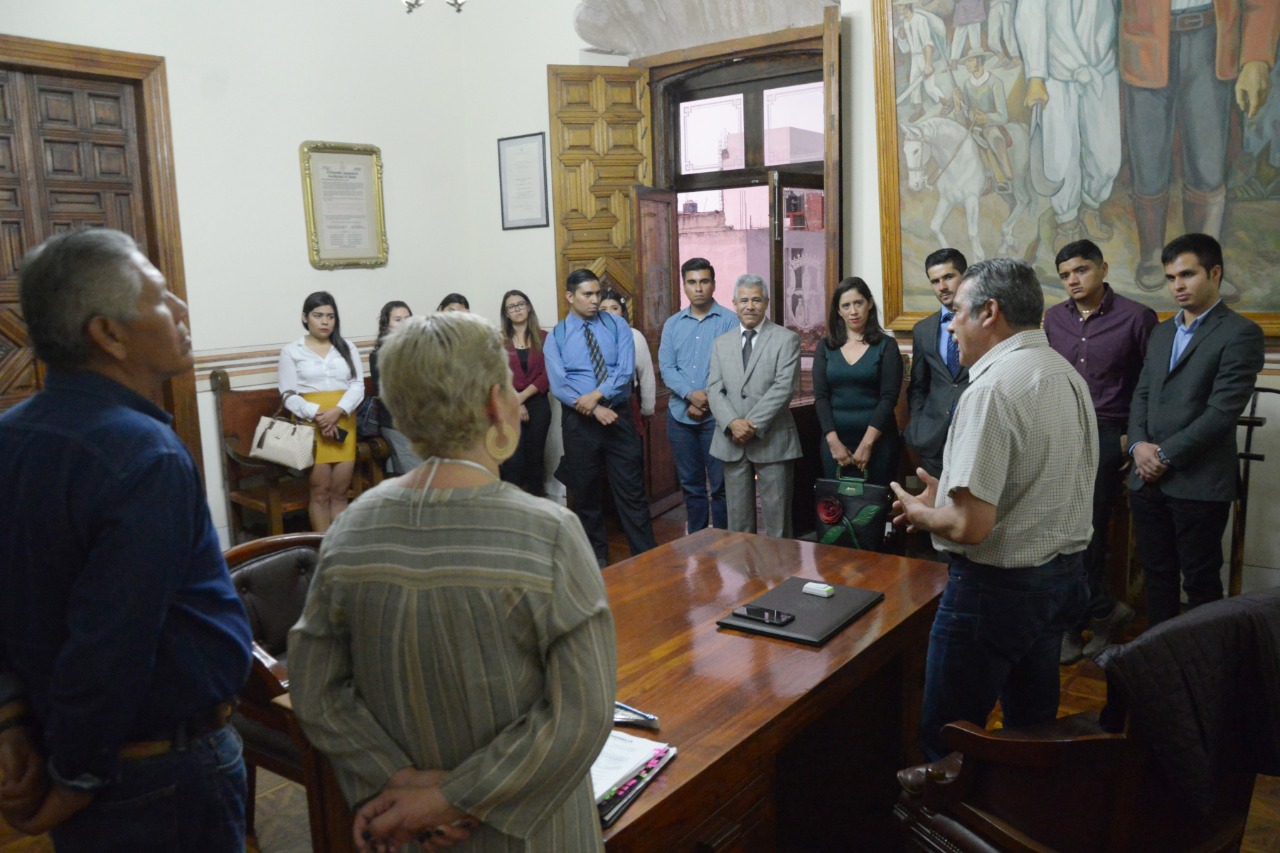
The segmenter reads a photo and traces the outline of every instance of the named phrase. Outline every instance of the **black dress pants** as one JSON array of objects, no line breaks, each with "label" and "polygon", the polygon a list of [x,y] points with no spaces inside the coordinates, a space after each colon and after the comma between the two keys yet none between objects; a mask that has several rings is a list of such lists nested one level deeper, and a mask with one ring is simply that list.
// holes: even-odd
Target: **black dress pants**
[{"label": "black dress pants", "polygon": [[530,494],[541,497],[545,495],[544,480],[544,452],[551,419],[549,394],[538,393],[529,398],[525,405],[530,419],[522,424],[519,444],[515,454],[500,466],[501,478],[518,486]]},{"label": "black dress pants", "polygon": [[621,526],[633,556],[656,547],[644,487],[643,445],[631,419],[629,399],[607,405],[617,413],[617,418],[609,427],[599,423],[594,416],[583,416],[569,406],[562,406],[562,430],[564,454],[555,475],[568,489],[574,498],[574,509],[602,566],[608,562],[608,541],[602,505],[601,472],[606,472]]},{"label": "black dress pants", "polygon": [[1152,626],[1180,614],[1179,579],[1187,595],[1189,608],[1221,599],[1223,595],[1221,576],[1223,561],[1222,541],[1231,505],[1226,502],[1190,500],[1170,497],[1162,492],[1158,484],[1144,483],[1140,489],[1130,492],[1130,503],[1135,532],[1136,548],[1143,565],[1146,591],[1148,623]]}]

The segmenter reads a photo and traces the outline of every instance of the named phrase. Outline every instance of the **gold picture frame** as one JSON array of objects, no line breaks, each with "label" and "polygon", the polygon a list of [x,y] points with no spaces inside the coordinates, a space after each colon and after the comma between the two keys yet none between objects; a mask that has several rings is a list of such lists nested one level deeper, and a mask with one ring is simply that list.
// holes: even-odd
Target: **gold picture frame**
[{"label": "gold picture frame", "polygon": [[311,265],[317,269],[331,269],[386,266],[388,257],[388,245],[385,222],[382,186],[382,162],[380,149],[373,145],[304,141],[299,148],[309,256]]}]

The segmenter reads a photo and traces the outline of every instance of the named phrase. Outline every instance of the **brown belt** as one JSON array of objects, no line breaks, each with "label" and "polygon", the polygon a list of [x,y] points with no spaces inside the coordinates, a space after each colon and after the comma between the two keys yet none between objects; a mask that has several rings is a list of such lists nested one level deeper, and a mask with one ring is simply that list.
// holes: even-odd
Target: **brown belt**
[{"label": "brown belt", "polygon": [[1201,29],[1216,23],[1215,13],[1213,9],[1207,9],[1198,11],[1188,12],[1173,15],[1171,22],[1171,28],[1173,32],[1187,32]]},{"label": "brown belt", "polygon": [[228,723],[234,709],[234,702],[223,702],[176,724],[172,729],[172,737],[163,739],[124,743],[118,753],[122,759],[133,760],[148,758],[162,755],[174,750],[184,750],[190,740],[216,731]]}]

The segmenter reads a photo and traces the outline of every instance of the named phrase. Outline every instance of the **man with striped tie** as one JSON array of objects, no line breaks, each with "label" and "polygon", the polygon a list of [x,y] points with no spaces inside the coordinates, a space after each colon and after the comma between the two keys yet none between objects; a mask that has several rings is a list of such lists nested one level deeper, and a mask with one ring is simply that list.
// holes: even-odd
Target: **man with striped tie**
[{"label": "man with striped tie", "polygon": [[906,443],[919,457],[921,466],[932,476],[938,477],[942,469],[943,451],[954,405],[969,381],[968,368],[960,364],[958,346],[948,327],[953,315],[952,304],[962,276],[968,266],[966,258],[955,248],[944,248],[931,253],[925,260],[926,275],[941,306],[941,311],[929,315],[914,326],[908,394],[910,419],[904,435]]},{"label": "man with striped tie", "polygon": [[601,286],[597,276],[588,269],[577,269],[567,277],[565,295],[571,311],[546,339],[543,352],[552,394],[562,403],[562,432],[564,453],[555,475],[573,495],[574,507],[602,568],[608,564],[608,547],[600,482],[601,469],[606,470],[619,520],[633,556],[656,547],[643,485],[643,449],[630,414],[635,355],[632,333],[623,317],[599,311]]}]

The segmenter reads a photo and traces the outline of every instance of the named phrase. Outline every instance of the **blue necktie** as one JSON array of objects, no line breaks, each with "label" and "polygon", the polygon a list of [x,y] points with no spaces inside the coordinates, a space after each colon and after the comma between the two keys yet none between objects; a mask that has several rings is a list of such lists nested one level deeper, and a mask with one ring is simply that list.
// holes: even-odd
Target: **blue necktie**
[{"label": "blue necktie", "polygon": [[[953,377],[957,375],[960,368],[958,344],[954,334],[948,333],[948,337],[946,355],[946,362],[950,372]],[[948,325],[953,318],[954,314],[950,312],[943,312],[942,317],[942,324],[944,328]]]}]

